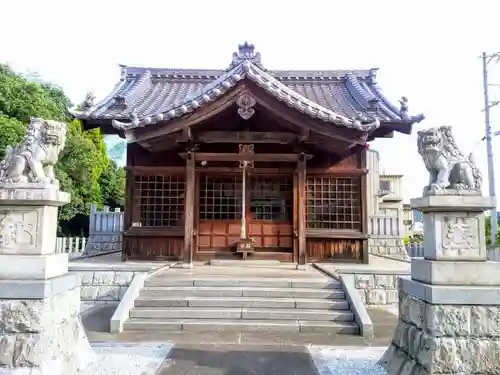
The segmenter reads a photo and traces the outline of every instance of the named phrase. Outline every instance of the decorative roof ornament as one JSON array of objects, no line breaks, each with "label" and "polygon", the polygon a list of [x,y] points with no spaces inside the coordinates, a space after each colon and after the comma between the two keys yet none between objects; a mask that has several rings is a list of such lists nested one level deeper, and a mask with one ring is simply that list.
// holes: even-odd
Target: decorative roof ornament
[{"label": "decorative roof ornament", "polygon": [[399,99],[400,105],[400,109],[399,113],[402,119],[407,120],[411,119],[410,118],[408,111],[408,98],[404,96],[403,95],[400,101]]},{"label": "decorative roof ornament", "polygon": [[246,60],[251,62],[263,69],[260,52],[255,52],[255,46],[246,41],[242,44],[238,45],[238,52],[234,52],[232,56],[232,61],[229,68],[231,68]]},{"label": "decorative roof ornament", "polygon": [[377,111],[380,107],[380,99],[378,98],[372,97],[374,98],[369,99],[368,102],[369,105],[368,110],[373,111]]},{"label": "decorative roof ornament", "polygon": [[86,113],[90,112],[94,106],[95,96],[92,92],[88,92],[85,97],[84,101],[81,103],[80,108],[81,112]]},{"label": "decorative roof ornament", "polygon": [[138,115],[136,111],[134,109],[129,115],[129,119],[131,120],[132,124],[137,125],[139,124],[140,120]]},{"label": "decorative roof ornament", "polygon": [[255,109],[253,108],[256,104],[256,100],[249,93],[245,92],[236,100],[236,104],[238,105],[238,113],[242,119],[247,120],[251,118],[255,113]]},{"label": "decorative roof ornament", "polygon": [[115,103],[115,105],[121,107],[125,109],[127,107],[126,102],[126,100],[124,96],[122,95],[117,95],[114,97]]}]

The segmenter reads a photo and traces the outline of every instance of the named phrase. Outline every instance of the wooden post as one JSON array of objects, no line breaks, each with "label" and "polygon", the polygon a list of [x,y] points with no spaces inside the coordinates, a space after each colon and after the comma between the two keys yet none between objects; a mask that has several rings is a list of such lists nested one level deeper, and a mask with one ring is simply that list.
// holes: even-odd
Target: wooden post
[{"label": "wooden post", "polygon": [[[361,187],[360,191],[361,199],[361,225],[362,233],[368,236],[369,232],[369,223],[368,210],[367,199],[372,199],[372,197],[368,197],[368,179],[366,174],[361,176]],[[367,264],[369,263],[369,246],[368,239],[364,239],[362,245],[362,250],[361,259],[362,263]],[[359,167],[362,169],[367,169],[367,150],[365,147],[360,154],[360,163]]]},{"label": "wooden post", "polygon": [[297,268],[305,268],[307,259],[306,236],[306,202],[307,196],[306,191],[307,187],[306,174],[306,158],[303,153],[298,163],[297,173],[298,193],[298,259]]},{"label": "wooden post", "polygon": [[188,157],[186,159],[186,174],[185,197],[184,207],[185,209],[185,231],[184,246],[183,263],[189,267],[192,267],[193,257],[193,247],[194,243],[193,239],[194,221],[194,208],[195,186],[195,160],[194,153],[188,153]]}]

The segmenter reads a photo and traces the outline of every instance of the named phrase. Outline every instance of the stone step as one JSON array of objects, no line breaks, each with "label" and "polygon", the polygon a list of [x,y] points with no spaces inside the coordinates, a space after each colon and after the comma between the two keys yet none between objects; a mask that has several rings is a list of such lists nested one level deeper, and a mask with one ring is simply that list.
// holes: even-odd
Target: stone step
[{"label": "stone step", "polygon": [[231,308],[267,308],[314,309],[339,310],[349,310],[349,303],[345,300],[340,300],[293,298],[274,298],[252,297],[173,297],[163,296],[156,298],[149,298],[141,296],[135,302],[135,306],[140,307],[208,307]]},{"label": "stone step", "polygon": [[269,309],[247,308],[164,308],[142,307],[135,307],[130,312],[130,318],[155,319],[216,319],[220,320],[227,319],[241,319],[248,320],[252,319],[259,320],[296,320],[319,321],[353,321],[354,317],[352,311],[340,310],[292,309]]},{"label": "stone step", "polygon": [[291,320],[280,321],[270,320],[246,320],[242,319],[230,320],[219,320],[211,319],[207,320],[199,319],[145,319],[133,318],[128,320],[124,324],[124,331],[131,331],[213,331],[262,332],[286,332],[344,334],[358,335],[360,331],[359,327],[355,322],[349,322],[315,321]]},{"label": "stone step", "polygon": [[341,289],[341,283],[335,280],[323,279],[311,279],[293,280],[271,278],[267,279],[247,278],[236,279],[232,278],[173,278],[168,275],[161,275],[147,279],[144,286],[187,287],[253,287],[276,288],[293,288],[332,289]]},{"label": "stone step", "polygon": [[164,297],[172,297],[176,296],[185,297],[254,297],[277,298],[297,298],[320,299],[345,299],[345,293],[340,289],[283,288],[238,287],[170,287],[157,287],[147,286],[142,289],[140,294],[141,298],[150,299],[154,299]]}]

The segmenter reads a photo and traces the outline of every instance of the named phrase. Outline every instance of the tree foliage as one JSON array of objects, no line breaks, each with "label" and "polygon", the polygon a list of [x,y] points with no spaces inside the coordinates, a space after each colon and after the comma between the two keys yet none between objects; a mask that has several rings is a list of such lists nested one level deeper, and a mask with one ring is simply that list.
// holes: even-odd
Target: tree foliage
[{"label": "tree foliage", "polygon": [[[485,229],[486,243],[489,245],[491,245],[491,221],[489,217],[486,217],[485,224]],[[496,245],[500,244],[500,230],[496,233]],[[500,219],[498,222],[498,227],[500,228]]]},{"label": "tree foliage", "polygon": [[66,234],[78,234],[82,233],[81,222],[81,217],[89,214],[90,203],[106,204],[115,207],[122,206],[124,198],[124,175],[123,170],[110,160],[107,154],[103,136],[98,129],[84,132],[79,121],[71,119],[66,109],[72,104],[61,88],[39,79],[33,82],[19,74],[15,73],[9,66],[0,64],[0,155],[3,159],[6,146],[18,143],[23,137],[31,117],[38,117],[49,119],[65,121],[68,125],[68,136],[66,146],[62,152],[56,168],[56,173],[61,185],[61,189],[71,194],[71,203],[62,207],[59,211],[59,224]]}]

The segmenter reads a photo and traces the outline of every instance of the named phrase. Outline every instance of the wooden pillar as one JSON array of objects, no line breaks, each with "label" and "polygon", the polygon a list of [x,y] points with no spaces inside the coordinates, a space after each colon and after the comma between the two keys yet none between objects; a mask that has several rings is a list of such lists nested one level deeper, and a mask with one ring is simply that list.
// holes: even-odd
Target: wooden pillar
[{"label": "wooden pillar", "polygon": [[[368,236],[369,226],[368,203],[367,205],[368,200],[373,198],[368,196],[368,178],[365,173],[361,178],[361,187],[360,191],[361,199],[361,221],[362,231],[364,235]],[[362,246],[362,252],[361,261],[366,264],[370,263],[369,262],[369,248],[368,239],[364,239]],[[359,165],[361,169],[367,169],[367,156],[368,151],[365,147],[360,154],[360,165]]]},{"label": "wooden pillar", "polygon": [[186,160],[186,174],[185,197],[184,207],[185,211],[184,215],[185,219],[185,231],[184,244],[183,263],[187,265],[191,266],[193,261],[194,243],[194,209],[195,187],[195,160],[194,153],[188,152]]},{"label": "wooden pillar", "polygon": [[297,267],[305,267],[307,259],[306,236],[306,203],[307,195],[306,191],[307,187],[306,172],[306,158],[304,154],[302,154],[298,163],[297,170],[298,198],[298,260]]}]

